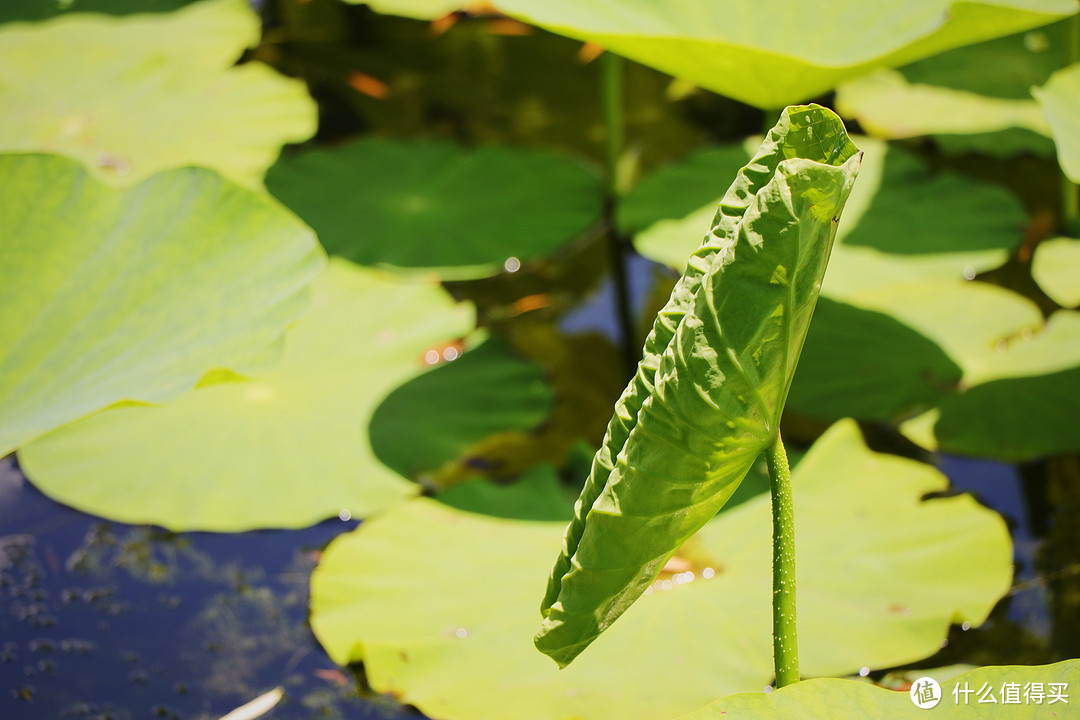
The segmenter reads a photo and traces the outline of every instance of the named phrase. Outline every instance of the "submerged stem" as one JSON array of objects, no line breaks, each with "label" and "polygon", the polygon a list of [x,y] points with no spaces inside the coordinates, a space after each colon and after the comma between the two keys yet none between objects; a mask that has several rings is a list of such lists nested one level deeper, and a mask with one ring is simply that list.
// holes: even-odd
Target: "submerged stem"
[{"label": "submerged stem", "polygon": [[778,432],[775,443],[764,452],[770,476],[773,524],[773,628],[774,662],[777,689],[800,681],[796,628],[796,592],[795,567],[794,513],[791,486],[791,475],[785,448]]}]

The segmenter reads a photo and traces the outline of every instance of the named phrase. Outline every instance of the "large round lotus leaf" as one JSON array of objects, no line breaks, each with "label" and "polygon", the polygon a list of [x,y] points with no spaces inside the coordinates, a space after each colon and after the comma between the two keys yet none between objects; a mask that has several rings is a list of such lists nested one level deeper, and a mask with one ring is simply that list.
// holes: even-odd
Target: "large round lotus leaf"
[{"label": "large round lotus leaf", "polygon": [[937,344],[964,370],[964,382],[971,385],[994,372],[993,368],[1000,360],[996,357],[1011,339],[1035,333],[1043,326],[1043,320],[1037,306],[1025,297],[997,286],[975,281],[943,281],[885,282],[881,287],[864,289],[844,300],[856,306],[888,314]]},{"label": "large round lotus leaf", "polygon": [[1058,153],[1059,163],[1068,177],[1075,183],[1080,183],[1080,63],[1076,63],[1053,74],[1045,85],[1040,88],[1033,88],[1032,92],[1041,105],[1052,130]]},{"label": "large round lotus leaf", "polygon": [[[561,670],[534,649],[530,639],[539,620],[537,606],[549,568],[551,549],[560,546],[563,523],[517,521],[474,515],[424,499],[401,503],[330,544],[312,578],[312,628],[337,663],[362,661],[370,685],[443,720],[503,719],[511,706],[517,720],[664,718],[686,713],[720,696],[763,688],[773,677],[771,633],[771,523],[768,497],[762,495],[722,514],[681,550],[679,574],[662,580],[568,668]],[[854,424],[847,420],[826,433],[797,468],[794,483],[798,537],[799,625],[803,671],[810,675],[827,675],[909,662],[937,651],[951,621],[982,622],[1011,581],[1011,549],[1002,519],[967,496],[922,501],[924,495],[946,489],[947,479],[929,466],[867,450]]]},{"label": "large round lotus leaf", "polygon": [[545,152],[494,147],[469,150],[453,144],[401,142],[367,138],[337,149],[319,150],[281,159],[267,174],[267,188],[313,227],[329,252],[362,264],[414,269],[436,269],[445,277],[478,277],[500,271],[510,256],[523,260],[546,255],[576,239],[599,219],[604,195],[597,176],[578,162]]},{"label": "large round lotus leaf", "polygon": [[498,9],[561,34],[599,44],[612,51],[717,92],[764,109],[778,108],[819,95],[841,82],[879,66],[897,66],[956,47],[1042,25],[1076,12],[1074,0],[1020,0],[956,2],[949,0],[893,0],[871,3],[849,0],[823,5],[792,0],[763,0],[752,3],[719,3],[708,0],[684,0],[674,3],[651,0],[495,0]]},{"label": "large round lotus leaf", "polygon": [[262,527],[303,527],[344,510],[359,518],[418,492],[417,487],[376,461],[368,441],[368,422],[376,406],[394,388],[423,369],[425,349],[470,331],[474,319],[472,308],[456,305],[440,287],[419,283],[402,283],[378,271],[358,268],[338,259],[314,283],[313,309],[287,334],[282,362],[248,380],[232,377],[208,383],[160,407],[119,407],[96,415],[38,440],[20,451],[20,461],[27,476],[49,496],[85,511],[129,523],[153,523],[170,528],[233,531]]},{"label": "large round lotus leaf", "polygon": [[1041,242],[1036,248],[1031,267],[1032,275],[1041,288],[1050,298],[1063,307],[1075,307],[1080,305],[1080,240],[1069,238],[1055,238]]},{"label": "large round lotus leaf", "polygon": [[264,172],[277,156],[282,143],[306,140],[316,129],[316,109],[302,82],[284,78],[263,64],[251,62],[231,68],[245,49],[259,41],[260,20],[245,0],[206,0],[172,13],[139,15],[117,18],[79,13],[35,24],[14,23],[0,28],[0,104],[6,109],[0,130],[0,151],[56,152],[78,158],[102,178],[121,185],[133,185],[159,171],[189,165],[206,166],[241,184],[258,187]]},{"label": "large round lotus leaf", "polygon": [[1048,136],[1050,129],[1041,109],[1034,100],[990,97],[967,91],[909,82],[902,73],[892,70],[883,70],[846,83],[838,89],[836,99],[838,111],[846,117],[855,117],[867,132],[882,138],[905,138],[935,134],[960,134],[993,132],[1010,128],[1023,128]]},{"label": "large round lotus leaf", "polygon": [[275,350],[286,327],[301,313],[308,299],[305,287],[325,260],[311,231],[272,199],[235,186],[207,170],[188,169],[165,172],[130,190],[116,190],[99,183],[74,161],[57,156],[0,155],[0,457],[51,430],[125,399],[155,403],[190,389],[205,372],[215,368],[250,369]]},{"label": "large round lotus leaf", "polygon": [[538,465],[530,469],[510,484],[495,484],[486,480],[475,479],[454,486],[438,495],[439,502],[443,505],[460,509],[465,512],[482,514],[495,517],[537,521],[569,521],[573,513],[572,508],[575,498],[567,494],[554,468],[549,465]]},{"label": "large round lotus leaf", "polygon": [[533,429],[547,416],[551,406],[552,394],[540,368],[517,355],[502,341],[492,337],[452,362],[445,363],[395,389],[375,410],[370,425],[370,441],[375,454],[384,464],[409,478],[457,459],[474,444],[498,432]]},{"label": "large round lotus leaf", "polygon": [[[822,292],[840,300],[897,281],[960,278],[1001,265],[1021,239],[1026,216],[1018,200],[1001,188],[948,173],[933,173],[914,157],[871,138],[854,138],[865,151],[859,179],[853,189],[837,231],[837,236]],[[628,195],[620,209],[620,225],[634,233],[635,248],[649,258],[681,271],[689,255],[699,246],[720,198],[710,197],[698,188],[715,187],[716,177],[730,177],[732,166],[746,162],[750,154],[735,146],[703,152],[643,180],[640,189]]]},{"label": "large round lotus leaf", "polygon": [[937,720],[954,720],[989,717],[1005,720],[1041,720],[1070,717],[1072,704],[1076,702],[1075,689],[1080,683],[1080,660],[1067,660],[1052,665],[1038,666],[1001,666],[977,668],[941,683],[938,704],[931,709],[921,709],[914,704],[910,692],[890,690],[862,681],[839,679],[814,679],[792,685],[771,693],[749,693],[723,698],[680,720],[789,720],[793,718],[828,718],[832,720],[922,720],[930,716]]},{"label": "large round lotus leaf", "polygon": [[889,315],[859,308],[820,297],[799,362],[786,407],[802,414],[832,420],[848,417],[870,420],[891,421],[935,404],[956,386],[963,372],[937,344]]},{"label": "large round lotus leaf", "polygon": [[980,364],[978,374],[972,373],[968,384],[981,383],[1003,378],[1041,375],[1058,372],[1080,366],[1080,312],[1061,310],[1052,314],[1045,324],[1036,325],[1028,331],[1012,334],[995,344],[985,361]]},{"label": "large round lotus leaf", "polygon": [[947,397],[937,410],[937,420],[933,427],[936,449],[952,454],[993,458],[1013,462],[1028,461],[1052,455],[1080,451],[1080,435],[1075,420],[1080,416],[1080,366],[1068,370],[1044,375],[1000,379],[977,385],[961,393]]},{"label": "large round lotus leaf", "polygon": [[1076,430],[1074,418],[1080,414],[1080,312],[1058,311],[1036,332],[1012,335],[996,344],[982,359],[969,387],[944,398],[939,407],[903,424],[900,430],[915,442],[931,450],[1012,461],[1026,461],[1060,453],[1080,451],[1080,434]]}]

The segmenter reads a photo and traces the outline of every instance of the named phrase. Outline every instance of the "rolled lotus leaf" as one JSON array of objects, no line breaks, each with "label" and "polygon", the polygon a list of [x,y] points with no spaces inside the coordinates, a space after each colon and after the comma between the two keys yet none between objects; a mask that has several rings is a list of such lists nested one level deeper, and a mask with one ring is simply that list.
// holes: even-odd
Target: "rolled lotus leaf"
[{"label": "rolled lotus leaf", "polygon": [[759,454],[777,438],[779,420],[815,305],[841,212],[862,158],[835,113],[816,105],[789,107],[725,195],[703,244],[691,256],[683,275],[654,323],[635,376],[621,396],[565,534],[563,550],[553,569],[541,609],[543,621],[535,639],[536,647],[565,667],[649,587],[672,554],[723,507]]}]

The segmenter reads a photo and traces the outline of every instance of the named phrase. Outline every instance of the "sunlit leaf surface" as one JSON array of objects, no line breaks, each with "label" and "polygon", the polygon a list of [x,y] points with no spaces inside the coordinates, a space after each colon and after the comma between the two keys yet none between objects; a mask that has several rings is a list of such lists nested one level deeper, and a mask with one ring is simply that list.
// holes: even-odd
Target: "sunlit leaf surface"
[{"label": "sunlit leaf surface", "polygon": [[1058,153],[1058,159],[1067,176],[1075,183],[1080,183],[1080,63],[1076,63],[1053,74],[1045,85],[1031,90],[1042,107],[1052,130]]},{"label": "sunlit leaf surface", "polygon": [[473,309],[455,304],[440,287],[419,283],[403,283],[382,273],[337,260],[315,282],[312,310],[286,335],[283,360],[268,371],[243,378],[218,378],[160,407],[122,407],[106,411],[39,440],[20,451],[20,462],[28,477],[47,494],[79,509],[126,522],[158,524],[170,528],[234,531],[259,527],[301,527],[340,513],[363,516],[416,493],[419,488],[377,461],[368,442],[368,425],[375,408],[391,390],[423,370],[428,348],[467,333],[473,327]]},{"label": "sunlit leaf surface", "polygon": [[[1038,720],[1069,717],[1075,687],[1080,683],[1080,660],[1068,660],[1051,665],[1039,666],[1001,666],[977,668],[941,683],[937,705],[923,710],[915,705],[910,692],[887,690],[867,682],[839,679],[814,679],[793,685],[768,694],[754,693],[723,698],[680,720],[785,720],[798,717],[827,717],[834,720],[919,720],[931,714],[935,719],[952,720],[990,715],[1005,720]],[[1058,688],[1058,698],[1051,701],[1048,690],[1051,683],[1065,686]]]},{"label": "sunlit leaf surface", "polygon": [[99,183],[72,159],[39,155],[0,155],[0,456],[45,433],[124,399],[155,403],[189,390],[204,373],[215,368],[250,369],[277,347],[286,326],[300,315],[307,303],[306,285],[325,262],[311,231],[272,199],[236,186],[207,170],[189,169],[164,172],[130,190],[117,190]]},{"label": "sunlit leaf surface", "polygon": [[1032,275],[1043,291],[1052,299],[1063,307],[1072,308],[1080,305],[1080,240],[1071,238],[1054,238],[1042,241],[1035,250],[1031,268]]},{"label": "sunlit leaf surface", "polygon": [[763,0],[752,3],[718,3],[707,0],[619,0],[495,0],[498,9],[558,33],[596,43],[619,54],[717,92],[768,110],[811,98],[876,67],[896,67],[952,48],[1037,27],[1078,11],[1074,0],[1023,0],[955,2],[951,0],[891,0],[872,3],[850,0],[823,5],[792,0]]},{"label": "sunlit leaf surface", "polygon": [[[1002,188],[946,173],[934,173],[909,154],[868,138],[855,138],[865,153],[859,181],[854,187],[838,229],[837,238],[822,293],[840,300],[896,280],[962,278],[1001,265],[1019,241],[1026,216],[1018,200]],[[675,166],[657,172],[627,197],[620,216],[626,229],[635,232],[634,245],[644,255],[680,271],[696,245],[694,230],[716,207],[720,195],[703,192],[734,164],[739,150],[729,146],[700,153]]]},{"label": "sunlit leaf surface", "polygon": [[350,3],[368,5],[372,10],[381,13],[426,20],[436,19],[456,11],[466,9],[482,9],[490,5],[480,0],[345,0]]},{"label": "sunlit leaf surface", "polygon": [[[679,551],[677,573],[667,572],[601,641],[561,672],[528,643],[551,544],[559,539],[563,523],[508,520],[466,513],[425,498],[398,505],[330,544],[312,580],[312,628],[332,658],[339,663],[362,661],[373,690],[392,693],[431,716],[452,720],[504,720],[508,706],[519,720],[673,718],[728,694],[759,690],[772,679],[771,614],[771,528],[768,496],[762,495],[723,513]],[[1004,521],[967,496],[921,500],[946,488],[947,480],[930,466],[869,451],[850,421],[836,425],[797,466],[793,482],[797,518],[800,652],[806,675],[841,674],[909,662],[937,651],[951,621],[980,623],[1010,583],[1012,552]]]},{"label": "sunlit leaf surface", "polygon": [[546,255],[581,237],[600,217],[603,193],[597,176],[581,163],[545,152],[495,147],[472,150],[448,143],[416,143],[363,139],[341,148],[314,151],[280,160],[268,173],[267,188],[313,227],[329,252],[359,263],[409,269],[435,269],[442,277],[480,277],[502,271],[509,257],[522,261]]},{"label": "sunlit leaf surface", "polygon": [[869,133],[886,138],[905,138],[930,134],[946,152],[979,152],[1003,157],[1021,152],[1053,153],[1049,124],[1031,94],[1031,87],[1045,83],[1050,74],[1059,68],[1064,50],[1061,36],[1068,21],[934,55],[897,70],[885,70],[844,83],[837,90],[836,107],[843,116],[856,118]]},{"label": "sunlit leaf surface", "polygon": [[119,18],[81,12],[34,24],[14,23],[0,27],[0,103],[5,109],[5,120],[0,130],[0,151],[56,152],[79,159],[99,177],[128,187],[161,170],[193,165],[209,167],[244,185],[257,186],[284,143],[306,140],[316,130],[316,109],[302,82],[285,78],[258,61],[231,67],[247,48],[259,41],[260,19],[245,0],[205,0],[172,13],[135,15]]},{"label": "sunlit leaf surface", "polygon": [[909,83],[901,73],[893,70],[883,70],[842,85],[837,94],[837,108],[844,116],[857,118],[864,129],[875,136],[886,138],[909,138],[922,135],[986,133],[1012,128],[1022,128],[1048,136],[1050,128],[1038,104],[1033,100],[989,97],[966,91],[929,85]]},{"label": "sunlit leaf surface", "polygon": [[1050,455],[1080,451],[1080,435],[1071,419],[1080,414],[1080,312],[1058,311],[1043,325],[1003,337],[978,357],[978,373],[970,374],[971,382],[957,393],[945,397],[938,407],[903,424],[900,429],[911,439],[927,448],[954,454],[993,457],[1008,461],[1029,461]]}]

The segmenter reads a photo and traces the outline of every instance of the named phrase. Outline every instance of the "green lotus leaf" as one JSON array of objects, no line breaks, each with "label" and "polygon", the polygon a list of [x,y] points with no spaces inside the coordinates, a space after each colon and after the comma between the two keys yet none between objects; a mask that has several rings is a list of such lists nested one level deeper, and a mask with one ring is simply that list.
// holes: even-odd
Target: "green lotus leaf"
[{"label": "green lotus leaf", "polygon": [[[938,704],[932,708],[932,716],[937,720],[992,716],[1004,720],[1042,720],[1046,718],[1067,717],[1075,698],[1070,698],[1068,687],[1080,684],[1080,660],[1067,660],[1052,665],[1036,666],[998,666],[977,668],[941,683]],[[771,693],[748,693],[724,698],[680,720],[777,720],[800,717],[827,717],[833,720],[917,720],[927,717],[927,711],[915,706],[910,693],[884,689],[867,682],[841,679],[813,679],[783,688]],[[1050,698],[1048,691],[1051,683],[1055,684],[1065,699]]]},{"label": "green lotus leaf", "polygon": [[137,13],[170,12],[189,4],[194,0],[65,0],[61,2],[54,0],[20,0],[19,2],[5,3],[0,7],[0,23],[16,21],[35,21],[44,20],[62,14],[74,12],[91,12],[112,15],[125,15]]},{"label": "green lotus leaf", "polygon": [[1080,440],[1075,425],[1075,419],[1080,413],[1080,366],[1064,371],[1043,375],[1001,379],[977,385],[958,394],[947,397],[936,411],[936,421],[933,426],[933,448],[951,454],[993,458],[1008,462],[1026,462],[1049,456],[1080,451]]},{"label": "green lotus leaf", "polygon": [[954,2],[950,0],[889,1],[869,4],[852,0],[831,3],[826,11],[818,4],[779,0],[735,5],[704,0],[687,0],[674,4],[654,0],[499,0],[494,4],[504,12],[563,35],[597,43],[609,50],[693,83],[763,109],[777,108],[822,94],[842,82],[878,67],[895,67],[953,48],[1043,25],[1077,12],[1074,0],[1035,0]]},{"label": "green lotus leaf", "polygon": [[600,219],[604,192],[596,175],[580,163],[545,152],[494,147],[470,150],[449,143],[412,143],[363,138],[343,148],[313,151],[281,160],[267,174],[268,189],[314,228],[328,251],[361,264],[413,269],[436,269],[443,277],[466,278],[501,272],[508,257],[526,260],[550,254],[583,234]]},{"label": "green lotus leaf", "polygon": [[[450,509],[428,498],[399,504],[330,543],[312,577],[312,629],[336,663],[362,662],[370,686],[443,720],[503,720],[510,706],[517,720],[667,718],[689,712],[727,694],[759,690],[773,678],[771,631],[771,530],[769,498],[764,494],[723,512],[680,550],[677,576],[669,572],[588,652],[560,672],[526,640],[535,626],[535,598],[551,545],[562,533],[562,523],[506,520]],[[980,624],[1010,584],[1012,552],[1004,520],[967,496],[921,499],[948,487],[946,477],[928,465],[867,450],[854,423],[845,420],[820,439],[794,471],[801,663],[808,675],[842,674],[910,662],[938,651],[951,621]]]},{"label": "green lotus leaf", "polygon": [[260,39],[260,19],[245,0],[205,0],[172,13],[109,17],[86,13],[71,14],[35,24],[13,23],[0,27],[0,102],[6,109],[0,140],[1,151],[54,152],[79,159],[100,178],[122,186],[131,186],[162,170],[192,165],[210,167],[235,182],[256,188],[283,143],[305,140],[316,130],[317,111],[302,82],[285,78],[261,63],[251,62],[231,67],[244,51]]},{"label": "green lotus leaf", "polygon": [[1044,321],[1035,303],[1023,296],[1000,287],[980,281],[931,281],[895,282],[876,289],[860,292],[847,301],[859,307],[888,314],[931,340],[942,348],[963,371],[963,382],[968,385],[977,383],[996,373],[995,366],[1002,361],[999,356],[1012,339],[1034,334],[1043,327]]},{"label": "green lotus leaf", "polygon": [[466,0],[345,0],[350,3],[368,5],[373,10],[380,13],[425,20],[437,19],[453,12],[468,8],[470,6],[482,6],[482,2]]},{"label": "green lotus leaf", "polygon": [[389,467],[408,477],[415,477],[459,458],[470,446],[496,433],[511,430],[528,430],[538,425],[549,413],[553,395],[539,367],[524,360],[497,338],[490,338],[452,362],[445,363],[395,389],[375,410],[370,425],[370,441],[376,457]]},{"label": "green lotus leaf", "polygon": [[[1031,99],[1030,89],[1034,85],[1042,85],[1053,72],[1060,68],[1064,50],[1064,36],[1072,19],[1066,18],[1056,23],[1028,31],[954,49],[903,66],[900,71],[910,83],[964,91],[987,97],[1015,99]],[[988,73],[987,67],[994,67],[996,72]]]},{"label": "green lotus leaf", "polygon": [[1039,242],[1032,259],[1031,273],[1042,290],[1059,305],[1070,308],[1080,305],[1080,240],[1069,238],[1055,238]]},{"label": "green lotus leaf", "polygon": [[860,308],[820,297],[801,356],[786,408],[805,415],[832,420],[848,417],[870,420],[889,421],[910,416],[937,403],[958,384],[963,372],[938,344],[889,315]]},{"label": "green lotus leaf", "polygon": [[662,569],[669,556],[724,505],[760,453],[776,439],[781,414],[827,262],[838,218],[858,170],[860,156],[835,115],[820,106],[788,108],[749,164],[741,170],[721,204],[712,227],[654,324],[635,377],[624,392],[584,487],[544,598],[537,647],[565,666],[631,605]]},{"label": "green lotus leaf", "polygon": [[[642,250],[639,238],[645,231],[654,232],[657,225],[665,221],[671,221],[678,235],[674,243],[685,249],[682,256],[667,263],[652,255],[646,255],[680,270],[689,256],[697,247],[696,234],[682,232],[684,225],[699,228],[706,225],[712,220],[721,197],[714,185],[716,178],[735,176],[753,155],[755,148],[737,144],[710,148],[694,153],[681,162],[662,167],[646,175],[618,204],[616,220],[621,232],[637,236],[634,243]],[[708,213],[700,223],[689,216],[696,213]],[[661,242],[649,244],[662,253]]]},{"label": "green lotus leaf", "polygon": [[[874,139],[858,138],[865,154],[859,180],[849,197],[822,292],[838,300],[850,301],[863,293],[894,282],[969,277],[1002,264],[1021,238],[1026,215],[1018,200],[1002,188],[946,173],[934,174],[912,156]],[[706,214],[713,212],[718,198],[689,193],[683,188],[706,185],[711,173],[726,173],[739,151],[732,147],[702,153],[642,181],[641,189],[626,196],[623,226],[636,233],[633,244],[644,256],[680,270],[694,247],[692,231]],[[680,194],[697,202],[693,208],[678,198]],[[925,222],[926,217],[936,218],[934,223]]]},{"label": "green lotus leaf", "polygon": [[539,465],[530,469],[511,484],[495,484],[484,479],[470,480],[442,492],[437,496],[441,505],[461,510],[467,513],[477,513],[494,517],[536,521],[557,521],[563,523],[572,516],[572,504],[574,499],[565,492],[555,471],[550,465]]},{"label": "green lotus leaf", "polygon": [[[1065,22],[956,49],[918,61],[895,71],[885,70],[842,84],[837,90],[836,107],[846,117],[855,117],[869,133],[886,138],[904,138],[930,134],[948,152],[980,152],[1003,157],[1025,151],[1051,155],[1053,150],[1049,126],[1029,88],[1043,84],[1059,66],[1062,55],[1062,26]],[[996,68],[994,73],[986,73],[988,67]]]},{"label": "green lotus leaf", "polygon": [[52,430],[120,401],[160,402],[191,388],[204,373],[215,368],[252,369],[278,346],[287,325],[300,315],[308,300],[306,286],[325,260],[311,231],[270,198],[233,185],[208,170],[186,169],[162,173],[132,189],[118,190],[99,183],[76,162],[57,156],[0,154],[0,457]]},{"label": "green lotus leaf", "polygon": [[838,89],[836,99],[837,110],[845,116],[858,119],[862,127],[872,135],[885,138],[909,138],[924,135],[986,133],[1012,128],[1023,128],[1045,136],[1050,136],[1050,128],[1038,104],[1033,100],[990,97],[967,91],[922,84],[909,83],[901,72],[893,70],[883,70],[846,83]]},{"label": "green lotus leaf", "polygon": [[915,442],[931,450],[1011,461],[1028,461],[1055,454],[1080,451],[1080,440],[1072,420],[1080,411],[1080,313],[1062,310],[1056,313],[1042,326],[1002,338],[983,354],[977,373],[969,373],[970,381],[961,391],[944,398],[938,407],[901,425],[901,431]]},{"label": "green lotus leaf", "polygon": [[440,287],[422,283],[404,283],[377,270],[358,268],[338,259],[315,282],[313,306],[301,322],[287,333],[282,361],[266,372],[208,383],[159,407],[117,407],[51,434],[22,449],[18,458],[27,476],[46,494],[76,508],[123,522],[156,524],[175,529],[233,531],[262,527],[303,527],[343,511],[360,518],[416,493],[419,488],[377,461],[367,440],[370,415],[391,390],[423,370],[426,349],[471,331],[474,319],[472,307],[456,305]]},{"label": "green lotus leaf", "polygon": [[1074,183],[1080,183],[1080,63],[1076,63],[1053,74],[1042,88],[1033,88],[1032,93],[1041,105],[1052,130],[1057,149],[1059,162],[1065,173]]}]

